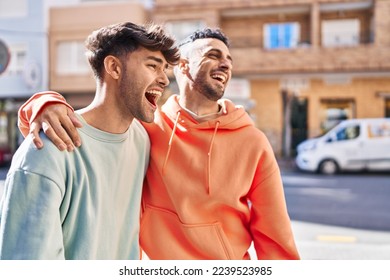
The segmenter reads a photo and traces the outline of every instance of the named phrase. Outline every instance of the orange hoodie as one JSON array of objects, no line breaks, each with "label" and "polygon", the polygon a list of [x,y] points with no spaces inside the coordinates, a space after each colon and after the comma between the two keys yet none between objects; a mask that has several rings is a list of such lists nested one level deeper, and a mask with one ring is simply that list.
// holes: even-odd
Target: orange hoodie
[{"label": "orange hoodie", "polygon": [[[187,112],[180,107],[177,96],[172,96],[156,114],[154,124],[144,124],[149,134],[151,142],[151,159],[145,182],[143,196],[143,214],[141,220],[140,242],[143,249],[151,259],[249,259],[248,249],[253,241],[258,259],[300,259],[296,248],[287,211],[280,173],[273,151],[265,135],[253,125],[252,121],[243,108],[237,107],[229,100],[221,100],[221,104],[228,112],[215,119],[199,123]],[[20,110],[19,125],[24,135],[28,132],[29,122],[47,102],[60,102],[71,108],[59,94],[52,92],[45,97],[39,98],[40,102],[31,102],[43,94],[34,95]]]},{"label": "orange hoodie", "polygon": [[156,115],[154,124],[144,124],[151,141],[151,159],[144,186],[140,240],[142,248],[151,259],[249,259],[248,250],[253,240],[258,259],[299,259],[292,232],[289,218],[286,207],[284,193],[279,169],[271,147],[265,135],[253,125],[252,121],[244,109],[227,100],[221,100],[221,104],[228,112],[213,120],[199,123],[186,111],[179,106],[177,96],[171,96]]}]

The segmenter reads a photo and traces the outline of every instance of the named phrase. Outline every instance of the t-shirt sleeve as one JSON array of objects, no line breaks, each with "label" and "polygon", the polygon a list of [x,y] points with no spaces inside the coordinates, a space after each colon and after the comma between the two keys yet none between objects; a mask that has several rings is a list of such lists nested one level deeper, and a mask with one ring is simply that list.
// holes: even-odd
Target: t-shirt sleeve
[{"label": "t-shirt sleeve", "polygon": [[36,260],[43,259],[64,259],[64,251],[60,212],[60,207],[62,199],[61,191],[57,184],[46,177],[23,170],[17,169],[9,174],[6,180],[3,198],[0,204],[0,259],[32,259]]},{"label": "t-shirt sleeve", "polygon": [[57,103],[64,104],[72,110],[74,109],[66,102],[64,97],[60,94],[56,92],[52,91],[47,91],[41,92],[35,94],[31,97],[19,108],[18,115],[19,116],[18,121],[18,126],[20,130],[24,137],[29,133],[30,124],[37,116],[42,110],[46,106],[53,103]]}]

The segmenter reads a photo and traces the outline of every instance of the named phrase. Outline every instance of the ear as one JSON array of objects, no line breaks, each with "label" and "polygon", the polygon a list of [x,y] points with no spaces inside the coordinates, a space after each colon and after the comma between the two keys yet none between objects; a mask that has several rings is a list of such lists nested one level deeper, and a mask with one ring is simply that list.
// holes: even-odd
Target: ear
[{"label": "ear", "polygon": [[180,58],[179,62],[178,67],[181,73],[184,74],[188,73],[189,69],[189,63],[188,59],[182,58]]},{"label": "ear", "polygon": [[122,64],[120,60],[116,57],[111,55],[109,55],[105,57],[104,62],[104,66],[105,72],[109,75],[115,80],[119,79],[120,75],[121,77],[122,68]]}]

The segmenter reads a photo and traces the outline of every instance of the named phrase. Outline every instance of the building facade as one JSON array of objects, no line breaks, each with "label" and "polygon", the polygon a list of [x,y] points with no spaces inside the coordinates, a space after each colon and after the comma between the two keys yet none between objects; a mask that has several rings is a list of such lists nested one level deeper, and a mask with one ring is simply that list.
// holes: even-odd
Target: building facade
[{"label": "building facade", "polygon": [[341,120],[347,118],[390,117],[390,0],[278,0],[246,1],[234,0],[230,1],[220,0],[201,1],[179,0],[156,0],[152,16],[155,21],[164,23],[181,37],[189,30],[202,26],[220,27],[230,38],[232,45],[234,88],[236,92],[228,91],[228,97],[236,97],[241,95],[239,91],[243,90],[246,104],[258,127],[268,136],[277,155],[293,156],[296,145],[304,139],[320,135]]},{"label": "building facade", "polygon": [[[304,139],[316,136],[326,131],[342,119],[351,118],[390,117],[390,0],[217,0],[201,1],[179,0],[131,1],[90,1],[74,0],[70,1],[51,0],[59,7],[50,7],[47,32],[49,56],[48,88],[61,92],[76,109],[88,104],[94,96],[95,82],[84,55],[83,41],[90,32],[102,26],[122,21],[141,23],[152,21],[164,24],[180,40],[196,29],[208,26],[221,28],[231,40],[231,51],[233,58],[233,76],[225,95],[236,102],[245,106],[259,128],[268,136],[277,156],[293,156],[296,145]],[[177,92],[172,76],[171,87],[164,96]],[[4,75],[0,75],[0,90],[6,88],[1,85]],[[33,91],[30,84],[30,93],[41,89],[37,86]],[[46,85],[42,77],[40,86]],[[65,2],[69,4],[63,6],[58,5]]]},{"label": "building facade", "polygon": [[44,0],[0,0],[0,39],[8,50],[9,57],[7,65],[2,65],[2,70],[0,76],[0,165],[10,160],[10,156],[17,147],[21,139],[17,126],[17,111],[20,105],[35,92],[40,91],[47,88],[48,82],[47,75],[48,71],[47,66],[47,36],[45,24],[44,4]]}]

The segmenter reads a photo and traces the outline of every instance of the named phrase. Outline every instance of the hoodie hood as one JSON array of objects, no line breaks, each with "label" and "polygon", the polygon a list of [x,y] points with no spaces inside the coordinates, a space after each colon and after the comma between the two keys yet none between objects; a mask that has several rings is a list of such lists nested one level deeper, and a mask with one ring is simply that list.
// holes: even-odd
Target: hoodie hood
[{"label": "hoodie hood", "polygon": [[171,120],[175,121],[178,117],[180,115],[177,125],[187,129],[208,129],[215,128],[218,124],[218,129],[224,129],[233,130],[241,128],[247,126],[253,125],[253,122],[243,107],[236,105],[231,101],[227,99],[222,99],[217,102],[225,109],[226,113],[223,113],[219,116],[214,119],[202,122],[199,122],[192,117],[187,111],[180,106],[178,101],[180,97],[177,95],[172,95],[166,102],[162,107],[161,111],[168,116]]},{"label": "hoodie hood", "polygon": [[222,114],[213,119],[201,122],[199,122],[188,112],[179,105],[179,95],[172,95],[162,107],[161,111],[173,122],[173,126],[168,145],[167,151],[162,169],[162,176],[166,175],[165,171],[170,157],[172,147],[174,144],[176,131],[197,130],[202,134],[201,131],[212,130],[212,132],[208,141],[208,150],[205,151],[207,158],[206,174],[207,178],[206,182],[208,195],[210,194],[211,188],[211,162],[213,158],[213,149],[215,140],[219,131],[228,130],[236,130],[248,126],[253,126],[253,122],[242,106],[237,106],[229,100],[223,99],[218,102],[223,107]]}]

